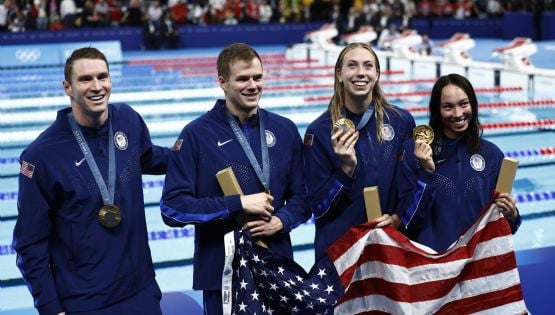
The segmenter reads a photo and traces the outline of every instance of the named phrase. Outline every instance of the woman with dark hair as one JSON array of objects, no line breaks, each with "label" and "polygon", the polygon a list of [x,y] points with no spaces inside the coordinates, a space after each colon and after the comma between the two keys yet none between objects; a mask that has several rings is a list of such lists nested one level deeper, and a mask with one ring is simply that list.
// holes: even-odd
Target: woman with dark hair
[{"label": "woman with dark hair", "polygon": [[308,126],[304,140],[305,166],[310,205],[316,220],[315,254],[317,259],[324,255],[326,249],[351,227],[367,221],[363,193],[365,187],[378,186],[381,205],[384,215],[379,218],[379,226],[387,225],[395,221],[396,216],[392,218],[388,215],[395,210],[396,195],[394,178],[398,155],[405,140],[409,138],[415,125],[414,119],[407,111],[387,103],[379,84],[380,68],[378,57],[368,44],[360,43],[353,43],[346,46],[339,55],[335,67],[334,94],[327,110]]},{"label": "woman with dark hair", "polygon": [[[399,215],[408,237],[437,251],[444,251],[476,220],[482,209],[488,205],[493,196],[503,156],[502,151],[494,144],[482,138],[482,129],[478,117],[478,101],[473,87],[465,77],[457,74],[449,74],[439,78],[433,87],[429,107],[430,118],[428,122],[434,133],[433,142],[429,143],[423,140],[410,139],[405,142],[398,169]],[[502,192],[494,200],[509,222],[513,233],[518,229],[521,221],[513,196]]]}]

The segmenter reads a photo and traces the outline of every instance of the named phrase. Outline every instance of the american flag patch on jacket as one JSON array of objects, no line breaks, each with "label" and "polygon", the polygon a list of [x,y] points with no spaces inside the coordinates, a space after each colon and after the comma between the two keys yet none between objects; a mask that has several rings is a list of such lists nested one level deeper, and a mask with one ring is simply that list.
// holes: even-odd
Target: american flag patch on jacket
[{"label": "american flag patch on jacket", "polygon": [[314,134],[305,134],[303,143],[308,146],[312,146],[314,137]]},{"label": "american flag patch on jacket", "polygon": [[35,168],[35,166],[25,161],[22,161],[20,171],[20,173],[29,178],[32,178]]},{"label": "american flag patch on jacket", "polygon": [[183,139],[180,139],[176,140],[176,141],[173,146],[172,151],[179,151],[181,149],[183,141]]},{"label": "american flag patch on jacket", "polygon": [[400,150],[398,154],[398,161],[402,161],[404,159],[405,155],[405,150],[403,149],[404,150]]}]

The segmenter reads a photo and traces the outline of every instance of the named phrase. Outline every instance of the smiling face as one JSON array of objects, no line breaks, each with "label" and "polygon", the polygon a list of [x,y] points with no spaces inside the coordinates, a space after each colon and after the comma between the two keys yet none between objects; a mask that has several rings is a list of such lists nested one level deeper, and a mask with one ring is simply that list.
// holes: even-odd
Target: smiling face
[{"label": "smiling face", "polygon": [[73,114],[78,123],[85,126],[97,126],[103,124],[108,116],[108,102],[111,92],[112,84],[107,64],[103,59],[79,59],[74,61],[69,79],[63,81],[64,91],[70,98]]},{"label": "smiling face", "polygon": [[251,115],[256,114],[263,87],[263,80],[262,65],[259,59],[256,57],[249,61],[237,60],[229,65],[229,74],[227,79],[219,75],[219,82],[221,87],[225,93],[227,107],[231,113],[239,117],[242,122],[245,122]]},{"label": "smiling face", "polygon": [[442,89],[441,96],[440,109],[443,131],[447,137],[455,139],[463,135],[468,128],[472,117],[472,108],[467,94],[459,87],[450,83]]},{"label": "smiling face", "polygon": [[372,91],[376,83],[379,78],[379,74],[375,57],[369,50],[358,47],[347,52],[344,57],[341,67],[337,69],[336,75],[338,82],[343,85],[345,105],[355,107],[365,107],[369,105],[372,99]]}]

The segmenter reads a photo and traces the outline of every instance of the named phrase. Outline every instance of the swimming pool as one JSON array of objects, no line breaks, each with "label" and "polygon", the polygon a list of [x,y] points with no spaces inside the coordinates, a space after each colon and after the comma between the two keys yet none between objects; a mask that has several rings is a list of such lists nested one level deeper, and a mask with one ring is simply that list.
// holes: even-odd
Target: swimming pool
[{"label": "swimming pool", "polygon": [[[464,72],[476,87],[481,106],[480,115],[485,137],[496,143],[507,155],[519,159],[520,163],[513,193],[517,197],[524,222],[514,238],[516,250],[555,246],[555,233],[548,232],[555,220],[555,156],[555,99],[547,81],[535,89],[532,96],[529,90],[529,77],[517,74],[506,76],[496,88],[493,72],[482,69],[469,70],[459,67],[446,67],[443,71]],[[15,265],[15,254],[10,246],[17,210],[17,177],[19,170],[18,157],[25,146],[53,121],[56,111],[69,103],[61,87],[63,68],[3,69],[0,81],[0,246],[0,310],[32,309],[32,300]],[[170,147],[184,125],[212,107],[216,98],[224,96],[217,85],[214,62],[217,50],[207,50],[201,53],[195,50],[166,53],[135,53],[123,56],[127,62],[111,66],[113,81],[112,102],[125,102],[133,106],[145,119],[155,143]],[[302,60],[284,60],[284,47],[266,47],[260,49],[265,65],[265,88],[261,106],[290,118],[296,123],[302,136],[307,125],[326,109],[333,87],[333,67],[329,65],[314,65]],[[156,266],[157,277],[163,292],[190,290],[192,276],[193,227],[172,229],[164,225],[160,217],[159,202],[164,176],[143,176],[147,220],[152,254]],[[436,76],[436,68],[422,63],[414,70],[410,70],[413,66],[402,60],[391,60],[389,71],[384,71],[381,77],[382,87],[390,102],[410,110],[418,125],[427,123],[426,111],[428,96]],[[314,232],[312,223],[308,222],[292,232],[296,260],[308,269],[313,263],[312,241]]]}]

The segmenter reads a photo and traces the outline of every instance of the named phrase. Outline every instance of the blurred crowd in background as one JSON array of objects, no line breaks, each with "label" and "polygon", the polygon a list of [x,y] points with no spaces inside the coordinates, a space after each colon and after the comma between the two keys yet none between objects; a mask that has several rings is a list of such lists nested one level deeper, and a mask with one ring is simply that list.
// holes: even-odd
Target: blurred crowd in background
[{"label": "blurred crowd in background", "polygon": [[[36,30],[54,30],[80,28],[141,26],[146,35],[153,34],[153,38],[168,37],[179,37],[178,26],[183,25],[232,24],[250,23],[326,21],[335,24],[341,33],[353,32],[364,25],[370,25],[380,34],[382,30],[391,28],[400,31],[410,27],[412,17],[465,19],[470,18],[500,18],[507,12],[530,12],[536,14],[555,10],[554,0],[418,0],[280,0],[0,0],[0,31],[18,32]],[[173,48],[170,40],[165,40],[166,44],[154,43],[152,48]]]}]

